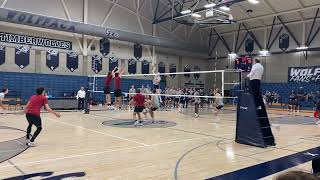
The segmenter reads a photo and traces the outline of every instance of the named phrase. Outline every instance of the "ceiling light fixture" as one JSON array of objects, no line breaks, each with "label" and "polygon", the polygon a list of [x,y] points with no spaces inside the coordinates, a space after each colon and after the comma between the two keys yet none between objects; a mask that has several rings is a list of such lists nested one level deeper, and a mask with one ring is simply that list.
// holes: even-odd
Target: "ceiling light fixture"
[{"label": "ceiling light fixture", "polygon": [[230,8],[226,6],[221,6],[220,9],[226,11],[230,11]]},{"label": "ceiling light fixture", "polygon": [[305,50],[309,48],[310,47],[304,46],[302,46],[300,47],[295,48],[298,50]]},{"label": "ceiling light fixture", "polygon": [[187,14],[191,12],[191,10],[187,9],[188,10],[184,10],[179,13],[183,14]]},{"label": "ceiling light fixture", "polygon": [[260,2],[257,0],[248,0],[249,3],[254,4],[258,4]]},{"label": "ceiling light fixture", "polygon": [[204,5],[205,8],[211,8],[216,6],[216,4],[215,3],[212,3]]},{"label": "ceiling light fixture", "polygon": [[192,16],[196,18],[201,18],[201,15],[196,13],[193,13]]}]

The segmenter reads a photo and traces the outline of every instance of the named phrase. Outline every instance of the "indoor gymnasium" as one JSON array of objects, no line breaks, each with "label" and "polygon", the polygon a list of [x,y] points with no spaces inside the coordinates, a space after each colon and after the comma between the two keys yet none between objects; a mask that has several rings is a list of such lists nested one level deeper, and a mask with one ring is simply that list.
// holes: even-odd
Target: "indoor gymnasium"
[{"label": "indoor gymnasium", "polygon": [[0,180],[58,180],[62,179],[99,180],[200,180],[204,179],[221,180],[311,180],[320,179],[320,37],[319,0],[0,0]]}]

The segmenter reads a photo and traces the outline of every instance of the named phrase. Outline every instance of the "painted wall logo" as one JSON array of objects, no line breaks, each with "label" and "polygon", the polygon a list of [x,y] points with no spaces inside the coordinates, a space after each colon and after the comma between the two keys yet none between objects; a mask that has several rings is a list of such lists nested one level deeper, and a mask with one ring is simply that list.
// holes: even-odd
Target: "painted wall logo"
[{"label": "painted wall logo", "polygon": [[106,29],[106,34],[108,37],[115,38],[119,38],[119,34],[108,29]]},{"label": "painted wall logo", "polygon": [[72,43],[69,41],[65,41],[53,39],[50,39],[39,37],[28,36],[15,34],[0,32],[0,42],[11,43],[27,45],[34,46],[39,46],[43,47],[56,48],[70,50],[72,49]]},{"label": "painted wall logo", "polygon": [[312,67],[292,67],[288,69],[288,82],[295,82],[312,83],[320,83],[320,66],[316,66]]},{"label": "painted wall logo", "polygon": [[66,23],[64,22],[66,21],[53,18],[45,17],[40,16],[27,13],[22,13],[10,10],[7,15],[6,19],[10,22],[16,22],[24,24],[34,25],[40,27],[48,28],[53,29],[63,30],[64,31],[75,32],[75,28],[76,30],[75,24],[71,22]]}]

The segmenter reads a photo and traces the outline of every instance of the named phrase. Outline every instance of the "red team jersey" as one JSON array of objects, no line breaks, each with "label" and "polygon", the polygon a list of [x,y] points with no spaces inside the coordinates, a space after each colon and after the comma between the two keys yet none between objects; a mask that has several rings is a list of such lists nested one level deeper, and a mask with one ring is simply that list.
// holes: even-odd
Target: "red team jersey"
[{"label": "red team jersey", "polygon": [[25,113],[30,114],[37,116],[40,116],[40,111],[42,107],[46,104],[48,104],[48,100],[47,97],[46,97],[42,95],[36,95],[32,96],[29,100],[29,102],[27,108],[27,112]]},{"label": "red team jersey", "polygon": [[112,78],[111,74],[109,77],[108,75],[105,81],[105,86],[109,87],[111,83],[112,79]]},{"label": "red team jersey", "polygon": [[114,83],[115,89],[121,89],[121,78],[119,77],[114,77],[114,80],[115,84]]},{"label": "red team jersey", "polygon": [[135,103],[135,106],[143,107],[144,105],[145,97],[141,94],[140,93],[136,94],[133,98]]}]

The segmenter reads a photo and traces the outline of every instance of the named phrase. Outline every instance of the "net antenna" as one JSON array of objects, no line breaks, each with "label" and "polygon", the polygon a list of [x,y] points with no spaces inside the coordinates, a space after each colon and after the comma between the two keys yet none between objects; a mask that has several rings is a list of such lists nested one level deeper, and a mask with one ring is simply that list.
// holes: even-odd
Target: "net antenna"
[{"label": "net antenna", "polygon": [[[180,0],[173,0],[172,7],[172,14],[171,19],[180,24],[191,25],[189,26],[197,25],[200,27],[209,27],[214,25],[223,24],[232,24],[237,22],[234,20],[233,15],[230,13],[229,8],[232,4],[236,3],[235,1],[231,0],[194,0],[183,2]],[[177,4],[183,7],[182,11],[178,13],[181,14],[177,16],[174,12],[176,12],[176,8]]]}]

